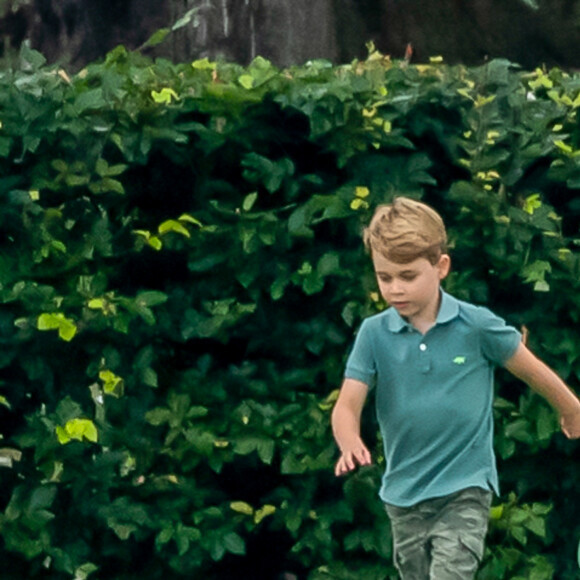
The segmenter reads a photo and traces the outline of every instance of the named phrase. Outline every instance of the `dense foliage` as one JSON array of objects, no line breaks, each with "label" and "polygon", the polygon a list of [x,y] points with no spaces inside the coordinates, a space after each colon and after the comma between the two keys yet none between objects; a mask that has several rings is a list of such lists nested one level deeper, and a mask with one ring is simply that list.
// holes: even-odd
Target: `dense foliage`
[{"label": "dense foliage", "polygon": [[[233,578],[275,578],[286,570],[306,579],[382,579],[392,574],[389,524],[377,497],[382,460],[371,403],[365,411],[365,434],[377,463],[341,481],[331,474],[336,454],[328,423],[347,351],[361,318],[382,309],[359,233],[374,207],[400,193],[424,199],[440,210],[449,224],[454,270],[445,287],[460,298],[488,305],[515,325],[528,327],[530,346],[576,388],[579,380],[580,256],[577,237],[580,218],[579,77],[558,70],[525,72],[500,59],[480,68],[449,67],[435,59],[419,67],[391,61],[371,48],[368,60],[337,67],[321,60],[281,71],[259,57],[247,68],[204,60],[188,63],[153,62],[119,48],[72,78],[24,46],[18,65],[0,74],[0,400],[1,424],[0,532],[4,578]],[[492,527],[481,579],[576,579],[576,551],[580,525],[578,444],[563,439],[551,408],[521,384],[500,371],[495,411],[503,493],[492,510]]]}]

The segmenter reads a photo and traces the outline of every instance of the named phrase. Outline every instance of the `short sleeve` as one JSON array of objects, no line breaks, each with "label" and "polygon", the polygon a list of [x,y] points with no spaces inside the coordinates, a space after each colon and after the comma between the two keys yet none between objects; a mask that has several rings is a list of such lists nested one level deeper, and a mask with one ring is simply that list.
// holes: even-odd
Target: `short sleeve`
[{"label": "short sleeve", "polygon": [[373,385],[376,374],[376,366],[373,345],[372,329],[366,319],[361,326],[355,339],[353,347],[347,360],[344,377],[357,380],[362,382],[369,386]]},{"label": "short sleeve", "polygon": [[505,320],[485,308],[478,308],[480,337],[482,353],[489,360],[496,365],[503,366],[507,361],[516,351],[522,339],[521,333],[515,327],[506,324]]}]

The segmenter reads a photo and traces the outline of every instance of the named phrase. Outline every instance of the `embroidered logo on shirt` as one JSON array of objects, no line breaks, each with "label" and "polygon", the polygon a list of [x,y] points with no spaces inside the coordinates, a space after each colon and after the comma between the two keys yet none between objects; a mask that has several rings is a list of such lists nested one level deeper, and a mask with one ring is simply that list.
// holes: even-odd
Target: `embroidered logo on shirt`
[{"label": "embroidered logo on shirt", "polygon": [[453,359],[453,363],[460,365],[465,364],[466,360],[467,359],[463,356],[458,356]]}]

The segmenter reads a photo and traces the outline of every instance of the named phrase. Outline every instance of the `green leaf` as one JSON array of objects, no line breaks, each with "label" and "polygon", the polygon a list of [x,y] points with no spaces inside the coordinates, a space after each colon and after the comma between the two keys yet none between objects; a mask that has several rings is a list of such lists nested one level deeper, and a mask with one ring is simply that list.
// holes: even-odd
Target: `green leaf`
[{"label": "green leaf", "polygon": [[231,553],[237,555],[244,555],[246,550],[245,549],[245,542],[237,533],[233,532],[229,532],[224,535],[223,540],[223,544],[226,550]]},{"label": "green leaf", "polygon": [[136,297],[136,303],[141,306],[150,307],[159,306],[157,305],[164,304],[168,299],[168,295],[162,292],[158,291],[144,291],[138,293]]},{"label": "green leaf", "polygon": [[254,193],[248,194],[244,199],[243,204],[242,206],[244,211],[248,212],[251,210],[255,203],[258,197],[258,195],[255,191]]},{"label": "green leaf", "polygon": [[78,115],[88,110],[94,110],[103,108],[105,101],[103,93],[103,90],[101,87],[93,89],[80,94],[75,100],[74,106]]},{"label": "green leaf", "polygon": [[537,291],[549,291],[549,286],[545,279],[546,275],[552,271],[552,267],[550,263],[544,260],[537,260],[530,264],[529,264],[523,269],[522,274],[525,283],[534,283],[534,289]]},{"label": "green leaf", "polygon": [[199,6],[194,8],[188,11],[172,25],[171,30],[174,31],[184,27],[193,22],[193,25],[196,26],[197,15],[199,11]]},{"label": "green leaf", "polygon": [[159,385],[158,380],[158,376],[154,369],[150,368],[143,369],[141,377],[144,384],[150,387],[157,388]]},{"label": "green leaf", "polygon": [[22,43],[19,56],[21,61],[21,66],[23,70],[30,71],[38,70],[46,64],[46,58],[39,52],[31,48],[28,40]]},{"label": "green leaf", "polygon": [[539,441],[547,441],[551,438],[553,434],[559,431],[558,423],[554,414],[551,410],[544,406],[543,406],[538,409],[537,424],[537,433]]},{"label": "green leaf", "polygon": [[170,410],[164,407],[158,407],[147,412],[145,416],[146,420],[152,425],[157,426],[163,425],[165,423],[169,422],[172,414]]},{"label": "green leaf", "polygon": [[171,31],[169,28],[163,28],[158,30],[152,35],[149,38],[142,46],[141,48],[149,48],[157,46],[164,42],[169,35]]},{"label": "green leaf", "polygon": [[534,516],[530,516],[524,523],[525,527],[532,532],[537,536],[543,539],[546,538],[546,522],[544,518]]},{"label": "green leaf", "polygon": [[73,580],[86,580],[91,574],[99,569],[95,564],[88,562],[75,569],[74,576]]},{"label": "green leaf", "polygon": [[330,252],[323,255],[320,259],[317,265],[317,272],[319,276],[326,276],[338,274],[340,271],[340,263],[339,254],[335,252]]}]

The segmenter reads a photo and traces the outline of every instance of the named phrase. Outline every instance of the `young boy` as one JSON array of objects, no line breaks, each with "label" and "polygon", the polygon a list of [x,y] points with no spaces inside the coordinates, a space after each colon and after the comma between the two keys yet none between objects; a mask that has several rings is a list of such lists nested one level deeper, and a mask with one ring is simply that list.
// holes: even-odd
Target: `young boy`
[{"label": "young boy", "polygon": [[474,577],[483,554],[492,492],[498,492],[498,479],[492,445],[493,367],[501,365],[544,397],[559,412],[563,433],[570,438],[580,438],[580,401],[562,380],[524,346],[519,332],[486,309],[457,300],[440,289],[440,283],[450,271],[450,258],[446,250],[446,231],[441,217],[428,205],[399,196],[391,205],[379,207],[364,234],[364,241],[371,254],[379,289],[390,308],[363,321],[346,366],[345,377],[332,417],[333,432],[341,454],[334,471],[338,476],[371,462],[371,455],[360,436],[360,415],[370,387],[376,388],[376,410],[384,445],[386,467],[380,492],[392,525],[395,564],[403,580],[468,580]]}]

